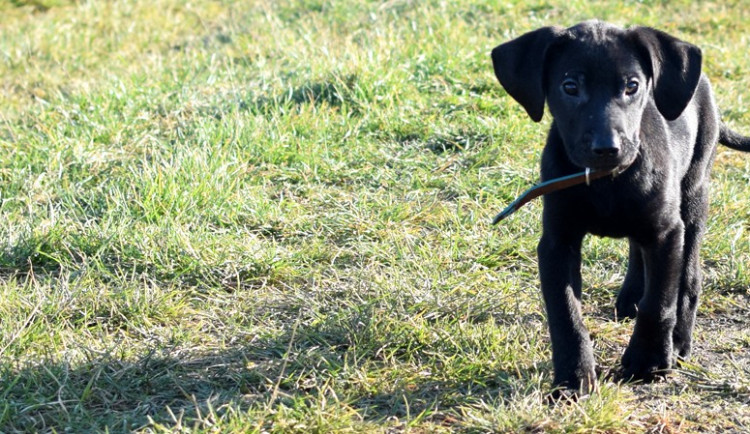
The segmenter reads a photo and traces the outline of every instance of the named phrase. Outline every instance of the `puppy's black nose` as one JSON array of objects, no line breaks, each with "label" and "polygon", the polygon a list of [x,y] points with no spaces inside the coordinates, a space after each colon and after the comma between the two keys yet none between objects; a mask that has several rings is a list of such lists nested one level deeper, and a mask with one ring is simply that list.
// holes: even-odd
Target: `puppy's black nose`
[{"label": "puppy's black nose", "polygon": [[604,146],[592,146],[592,150],[595,155],[602,157],[616,157],[619,153],[620,149],[618,145],[614,144]]},{"label": "puppy's black nose", "polygon": [[620,151],[620,143],[617,134],[603,133],[597,134],[589,133],[584,136],[584,140],[588,145],[595,156],[600,157],[617,157]]}]

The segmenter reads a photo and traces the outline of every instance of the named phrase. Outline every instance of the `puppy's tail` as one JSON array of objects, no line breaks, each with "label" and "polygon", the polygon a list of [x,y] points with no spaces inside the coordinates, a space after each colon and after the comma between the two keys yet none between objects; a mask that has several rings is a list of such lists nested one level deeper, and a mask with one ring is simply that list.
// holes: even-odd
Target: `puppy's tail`
[{"label": "puppy's tail", "polygon": [[719,143],[733,149],[746,152],[750,152],[750,137],[744,136],[731,130],[728,126],[722,122],[720,129]]}]

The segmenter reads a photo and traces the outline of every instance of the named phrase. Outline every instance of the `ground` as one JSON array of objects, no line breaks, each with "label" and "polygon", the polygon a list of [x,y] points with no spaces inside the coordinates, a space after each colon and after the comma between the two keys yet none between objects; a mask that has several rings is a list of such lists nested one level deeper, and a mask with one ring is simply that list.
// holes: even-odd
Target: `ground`
[{"label": "ground", "polygon": [[746,2],[419,1],[133,1],[14,0],[0,3],[0,401],[0,432],[634,432],[745,432],[750,430],[750,155],[720,148],[713,174],[710,218],[702,252],[706,285],[698,315],[694,355],[664,382],[648,385],[614,383],[612,377],[632,330],[632,322],[614,322],[613,301],[625,271],[626,242],[589,237],[584,248],[584,308],[601,374],[598,393],[577,402],[550,406],[551,370],[549,342],[538,285],[535,249],[540,229],[540,201],[533,202],[494,228],[490,219],[523,190],[537,182],[539,158],[550,117],[535,125],[495,81],[488,52],[497,44],[542,25],[569,25],[594,17],[624,25],[652,25],[699,45],[725,122],[750,135],[750,59],[747,54],[750,19]]}]

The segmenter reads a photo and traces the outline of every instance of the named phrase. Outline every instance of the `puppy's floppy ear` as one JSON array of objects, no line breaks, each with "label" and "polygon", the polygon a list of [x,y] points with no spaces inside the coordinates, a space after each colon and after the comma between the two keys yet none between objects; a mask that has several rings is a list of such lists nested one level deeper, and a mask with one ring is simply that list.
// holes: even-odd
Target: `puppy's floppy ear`
[{"label": "puppy's floppy ear", "polygon": [[634,27],[630,32],[636,43],[646,54],[646,60],[650,61],[654,83],[654,95],[656,107],[665,118],[670,121],[678,118],[692,98],[700,79],[702,58],[701,50],[696,46],[678,39],[661,31],[646,27]]},{"label": "puppy's floppy ear", "polygon": [[544,62],[547,50],[554,40],[560,36],[564,30],[557,27],[545,27],[528,33],[494,48],[491,54],[495,74],[499,81],[509,94],[524,107],[528,114],[535,122],[539,122],[543,116],[545,99],[544,82]]}]

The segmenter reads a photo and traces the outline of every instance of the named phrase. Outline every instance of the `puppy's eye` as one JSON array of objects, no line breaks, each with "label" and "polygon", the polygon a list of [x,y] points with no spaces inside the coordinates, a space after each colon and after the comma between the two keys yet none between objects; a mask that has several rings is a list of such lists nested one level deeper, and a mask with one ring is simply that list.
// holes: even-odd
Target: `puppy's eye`
[{"label": "puppy's eye", "polygon": [[639,87],[639,83],[637,80],[631,79],[626,83],[625,92],[626,95],[633,95],[638,92]]},{"label": "puppy's eye", "polygon": [[571,80],[566,80],[562,83],[561,87],[563,91],[564,92],[568,95],[572,96],[576,96],[579,94],[579,90],[578,85],[575,81]]}]

